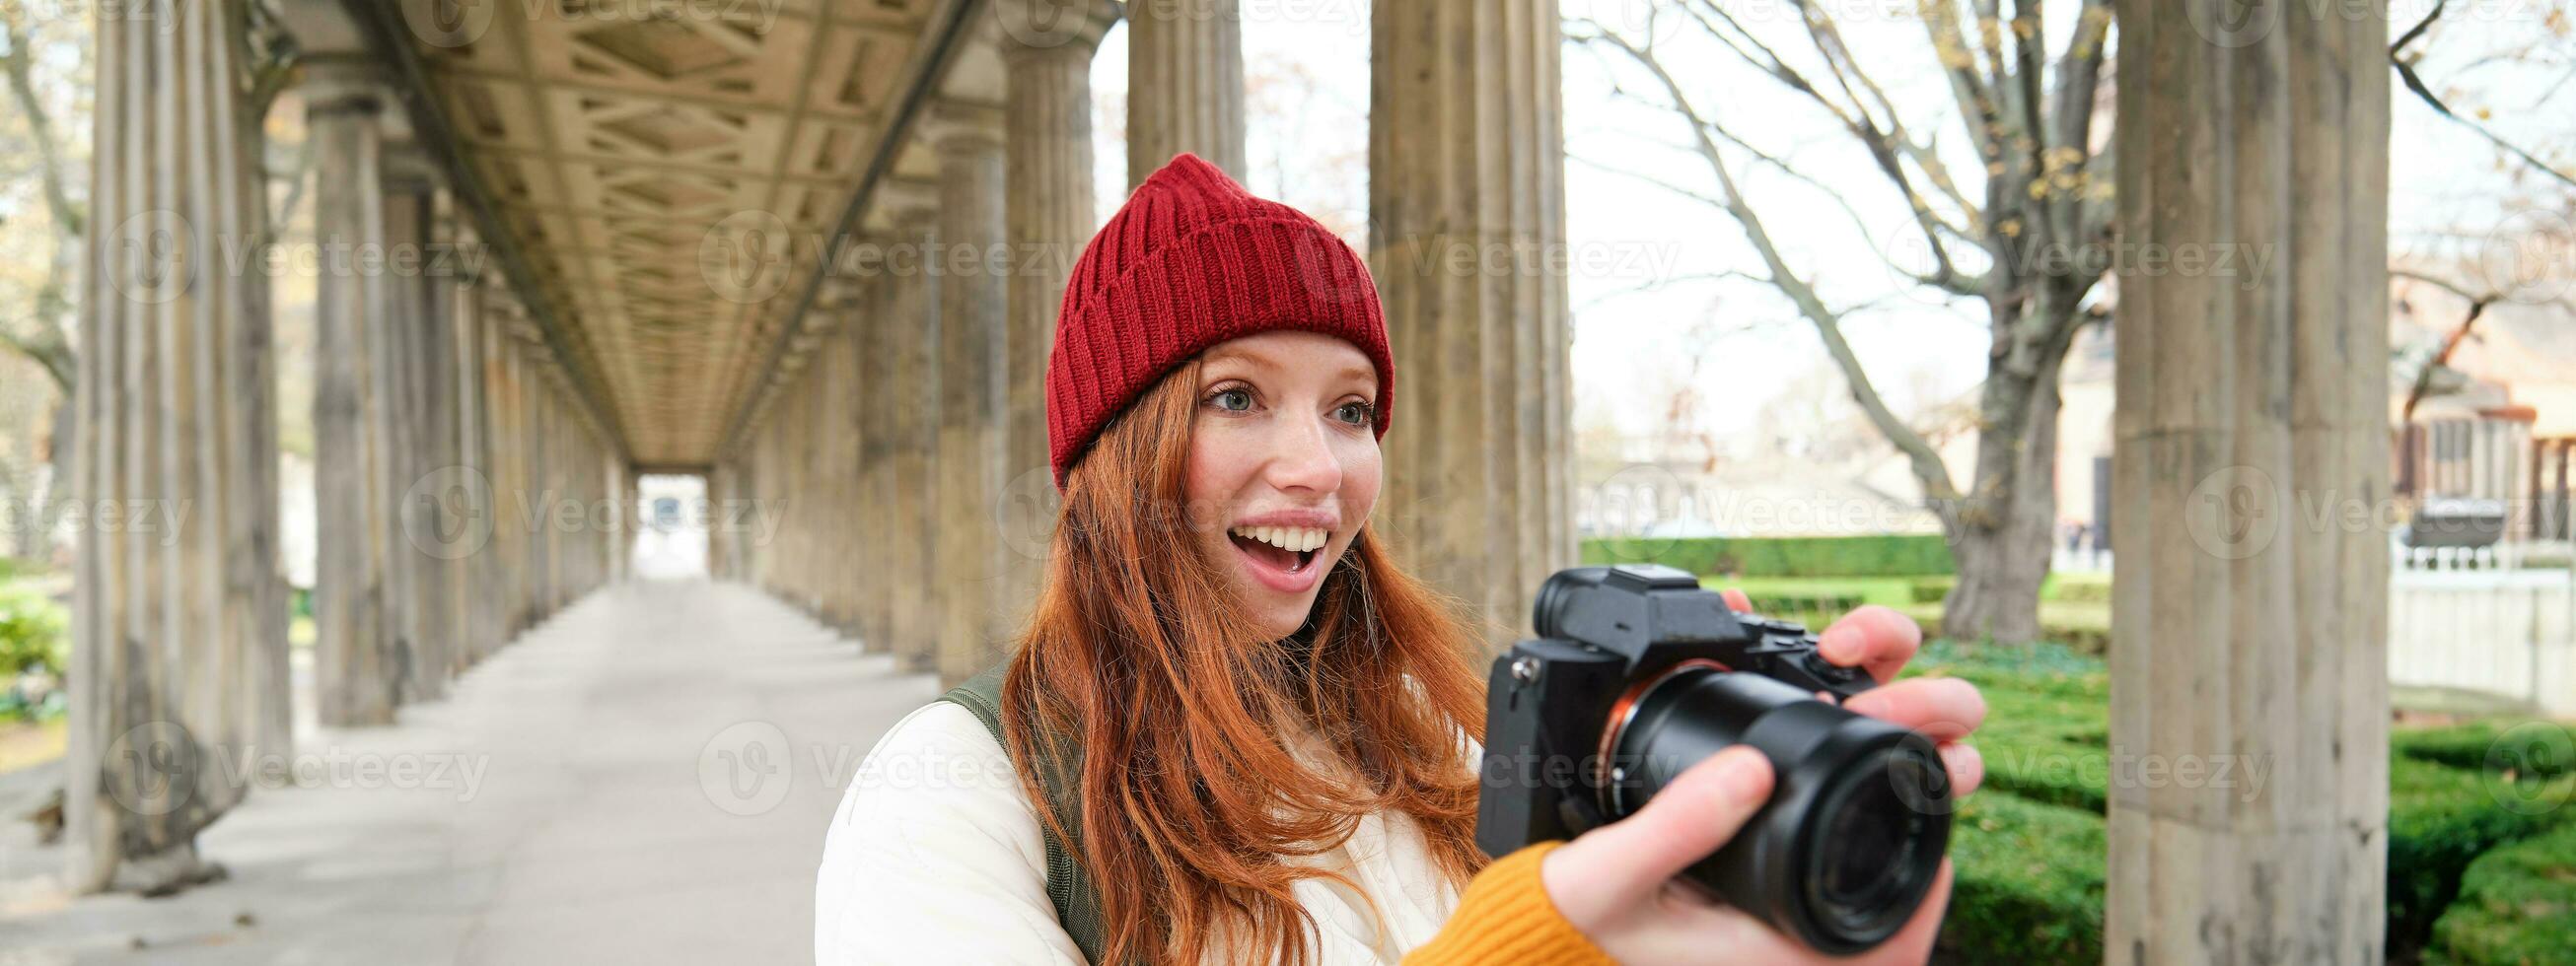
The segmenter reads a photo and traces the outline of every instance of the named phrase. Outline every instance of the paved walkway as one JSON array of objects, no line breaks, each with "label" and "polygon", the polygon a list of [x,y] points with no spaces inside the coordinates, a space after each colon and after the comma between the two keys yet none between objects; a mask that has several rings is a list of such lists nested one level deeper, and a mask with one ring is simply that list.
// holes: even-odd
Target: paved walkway
[{"label": "paved walkway", "polygon": [[754,591],[699,582],[645,582],[603,591],[573,607],[465,675],[450,700],[406,708],[393,728],[330,731],[299,723],[297,767],[312,779],[297,787],[262,789],[200,837],[204,855],[229,867],[231,881],[156,901],[121,895],[65,898],[54,884],[61,850],[35,847],[24,822],[0,830],[0,966],[81,962],[223,963],[674,962],[771,963],[811,961],[811,881],[838,792],[882,730],[938,692],[931,676],[894,674],[890,664]]}]

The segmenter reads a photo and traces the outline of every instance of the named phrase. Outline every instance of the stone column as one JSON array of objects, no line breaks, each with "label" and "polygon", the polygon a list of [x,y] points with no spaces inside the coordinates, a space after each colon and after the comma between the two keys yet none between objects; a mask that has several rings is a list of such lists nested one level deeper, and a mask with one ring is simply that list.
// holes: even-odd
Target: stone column
[{"label": "stone column", "polygon": [[325,258],[317,281],[314,422],[317,561],[314,592],[316,715],[325,726],[391,724],[397,696],[391,637],[386,633],[385,558],[380,541],[389,495],[377,471],[384,439],[379,430],[374,343],[380,336],[382,274],[362,270],[359,253],[384,246],[380,113],[385,95],[371,65],[351,60],[327,60],[307,66],[308,135],[315,146],[315,220],[317,241]]},{"label": "stone column", "polygon": [[[912,562],[891,560],[892,503],[890,434],[895,426],[892,384],[899,361],[890,352],[897,344],[896,321],[886,318],[879,311],[882,290],[894,284],[881,263],[850,310],[850,335],[846,345],[855,378],[854,394],[846,403],[854,417],[857,440],[851,484],[852,528],[856,539],[848,554],[854,565],[849,583],[857,616],[855,630],[865,652],[890,653],[893,649],[892,630],[896,575]],[[856,242],[881,254],[892,247],[887,237],[866,234]]]},{"label": "stone column", "polygon": [[[2279,5],[2236,34],[2214,25],[2247,23],[2227,0],[2123,0],[2119,5],[2120,219],[2127,243],[2238,254],[2258,272],[2139,274],[2121,281],[2112,522],[2122,561],[2113,604],[2107,946],[2120,963],[2379,963],[2385,958],[2388,765],[2386,660],[2388,537],[2367,511],[2390,493],[2386,244],[2390,114],[2385,13]],[[2241,778],[2228,782],[2147,781],[2161,768],[2226,768]],[[2241,779],[2254,769],[2270,769],[2260,788]]]},{"label": "stone column", "polygon": [[939,483],[937,451],[942,393],[940,279],[932,274],[939,243],[936,191],[907,193],[890,198],[896,235],[909,250],[899,249],[877,291],[870,322],[885,334],[887,416],[885,482],[871,491],[888,505],[886,548],[877,574],[891,602],[888,633],[899,664],[908,671],[929,671],[937,668],[937,643],[945,611],[944,585],[937,578],[943,549],[935,514]]},{"label": "stone column", "polygon": [[[1005,26],[1001,43],[1005,67],[1006,226],[1011,248],[1007,327],[1003,342],[1007,359],[1007,410],[999,491],[989,514],[1007,571],[1001,593],[1001,629],[1014,636],[1026,621],[1042,577],[1058,501],[1050,469],[1046,421],[1045,380],[1055,325],[1071,266],[1096,229],[1089,71],[1100,37],[1117,18],[1117,6],[1107,0],[1006,0],[995,7]],[[1046,24],[1047,30],[1011,29],[1013,24]]]},{"label": "stone column", "polygon": [[460,656],[466,666],[494,653],[504,641],[495,597],[499,594],[498,531],[504,503],[494,486],[490,414],[491,366],[487,354],[491,338],[487,312],[489,280],[470,270],[458,278],[455,302],[456,410],[460,473],[465,489],[449,498],[461,501],[457,537],[471,542],[471,550],[459,558]]},{"label": "stone column", "polygon": [[418,485],[433,469],[428,417],[431,368],[427,360],[433,312],[430,289],[420,272],[432,239],[437,183],[423,148],[407,139],[387,141],[382,178],[385,245],[382,263],[361,268],[378,277],[386,312],[377,319],[370,345],[378,384],[376,429],[381,440],[378,491],[389,503],[383,538],[387,556],[386,612],[400,704],[435,698],[446,691],[444,648],[438,644],[434,619],[440,561],[421,547],[432,525],[417,499]]},{"label": "stone column", "polygon": [[[1526,633],[1532,595],[1547,575],[1578,560],[1571,513],[1570,312],[1565,278],[1542,256],[1565,245],[1558,18],[1553,0],[1420,0],[1374,7],[1371,146],[1371,268],[1381,292],[1396,366],[1394,429],[1387,438],[1387,484],[1371,529],[1393,538],[1395,552],[1413,571],[1467,602],[1485,625],[1489,649]],[[1489,253],[1509,253],[1511,269],[1498,278],[1483,271]],[[1479,269],[1455,273],[1448,267],[1461,256]]]},{"label": "stone column", "polygon": [[197,857],[195,835],[238,803],[248,789],[224,764],[285,754],[286,655],[282,588],[278,579],[274,419],[266,275],[232,271],[226,257],[267,238],[258,125],[239,93],[235,43],[246,9],[238,0],[130,8],[98,17],[94,162],[77,392],[75,498],[126,522],[140,514],[148,528],[84,521],[79,529],[66,767],[66,883],[75,890],[176,888],[202,880],[211,869]]},{"label": "stone column", "polygon": [[1245,170],[1244,68],[1239,0],[1131,0],[1127,3],[1129,74],[1127,98],[1128,188],[1132,189],[1179,152],[1193,152],[1240,180]]},{"label": "stone column", "polygon": [[1005,465],[1007,286],[1010,255],[1005,241],[1004,196],[1005,163],[999,121],[991,112],[944,103],[933,116],[929,136],[940,160],[940,421],[938,506],[933,537],[939,544],[944,616],[936,637],[941,678],[952,685],[984,669],[1004,654],[1000,609],[1010,567],[991,512]]}]

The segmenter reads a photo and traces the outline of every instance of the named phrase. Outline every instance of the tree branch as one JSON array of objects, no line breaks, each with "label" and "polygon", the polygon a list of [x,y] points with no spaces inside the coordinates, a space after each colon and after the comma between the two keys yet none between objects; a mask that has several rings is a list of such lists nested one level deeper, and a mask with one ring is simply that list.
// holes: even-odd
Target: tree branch
[{"label": "tree branch", "polygon": [[2424,19],[2401,35],[2389,48],[2389,59],[2405,86],[2441,116],[2467,128],[2497,148],[2517,158],[2543,174],[2576,189],[2576,176],[2557,168],[2471,119],[2458,115],[2431,90],[2416,72],[2413,59],[2405,55],[2405,48],[2424,34],[2444,13],[2448,0],[2438,0]]},{"label": "tree branch", "polygon": [[23,21],[24,9],[20,3],[0,3],[0,28],[4,28],[10,49],[0,57],[0,70],[4,70],[14,99],[25,116],[38,153],[44,195],[51,215],[68,235],[78,236],[84,232],[85,216],[67,189],[60,156],[53,137],[51,120],[33,84],[31,38]]},{"label": "tree branch", "polygon": [[1772,282],[1815,327],[1828,352],[1844,374],[1853,398],[1876,427],[1910,460],[1911,468],[1935,513],[1947,516],[1961,512],[1962,500],[1939,453],[1916,430],[1894,414],[1877,390],[1840,328],[1840,318],[1826,306],[1814,288],[1796,276],[1758,216],[1739,192],[1720,150],[1710,133],[1711,127],[1670,73],[1651,55],[1619,35],[1604,30],[1596,41],[1620,49],[1664,86],[1677,112],[1687,121],[1702,156],[1723,189],[1720,201],[1764,262]]}]

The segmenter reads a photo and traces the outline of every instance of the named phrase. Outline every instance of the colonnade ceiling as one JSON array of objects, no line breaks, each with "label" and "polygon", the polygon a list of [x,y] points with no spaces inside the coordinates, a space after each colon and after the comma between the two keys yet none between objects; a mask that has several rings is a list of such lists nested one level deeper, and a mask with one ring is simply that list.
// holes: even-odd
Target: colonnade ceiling
[{"label": "colonnade ceiling", "polygon": [[441,28],[410,31],[427,80],[466,164],[483,184],[573,345],[603,383],[636,462],[646,465],[704,465],[769,359],[817,268],[816,247],[834,231],[916,79],[936,61],[938,0],[515,0],[459,6],[466,16]]}]

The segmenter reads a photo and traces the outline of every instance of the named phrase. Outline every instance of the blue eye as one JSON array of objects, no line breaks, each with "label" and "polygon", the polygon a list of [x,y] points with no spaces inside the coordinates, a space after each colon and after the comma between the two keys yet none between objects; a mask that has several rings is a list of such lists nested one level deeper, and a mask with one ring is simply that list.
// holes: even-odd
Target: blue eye
[{"label": "blue eye", "polygon": [[1208,397],[1208,402],[1224,412],[1246,412],[1252,408],[1252,397],[1248,390],[1241,388],[1228,388],[1212,394]]},{"label": "blue eye", "polygon": [[1352,425],[1369,425],[1373,422],[1374,410],[1372,404],[1361,402],[1350,402],[1342,405],[1335,410],[1336,418]]}]

